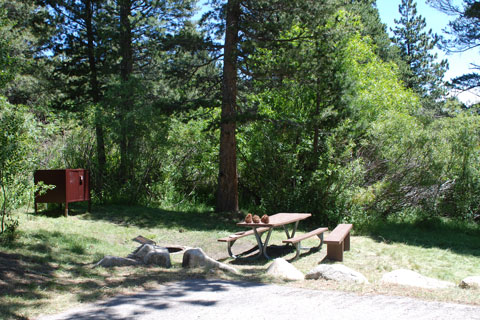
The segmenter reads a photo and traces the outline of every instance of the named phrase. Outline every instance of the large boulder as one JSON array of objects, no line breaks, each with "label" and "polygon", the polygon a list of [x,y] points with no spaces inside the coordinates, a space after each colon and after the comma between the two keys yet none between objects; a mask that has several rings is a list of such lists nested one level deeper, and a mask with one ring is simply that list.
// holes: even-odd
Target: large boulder
[{"label": "large boulder", "polygon": [[171,266],[170,254],[167,248],[157,246],[150,244],[143,244],[138,248],[130,255],[127,257],[140,260],[145,264],[151,264],[156,265],[161,267],[170,268]]},{"label": "large boulder", "polygon": [[97,267],[101,266],[102,267],[106,267],[129,266],[136,265],[140,264],[140,262],[134,259],[129,258],[125,258],[107,255],[93,266],[93,267]]},{"label": "large boulder", "polygon": [[205,252],[200,248],[193,248],[185,251],[182,262],[182,267],[189,268],[193,268],[200,267],[212,269],[218,269],[238,274],[238,270],[226,264],[217,261],[207,256]]},{"label": "large boulder", "polygon": [[455,286],[455,284],[450,282],[440,280],[424,276],[416,272],[409,270],[403,269],[399,269],[386,274],[382,276],[381,282],[393,284],[397,284],[401,285],[417,287],[432,289],[438,289],[447,288]]},{"label": "large boulder", "polygon": [[312,279],[316,280],[320,278],[336,281],[344,282],[369,283],[365,276],[360,273],[345,266],[341,264],[333,264],[329,265],[327,264],[323,264],[316,267],[309,272],[305,277],[307,279]]},{"label": "large boulder", "polygon": [[462,288],[480,288],[480,276],[471,276],[464,279],[463,279],[459,285]]},{"label": "large boulder", "polygon": [[297,269],[291,264],[286,261],[285,259],[281,258],[276,258],[272,263],[267,270],[267,274],[274,277],[278,277],[283,278],[289,280],[304,280],[304,274]]}]

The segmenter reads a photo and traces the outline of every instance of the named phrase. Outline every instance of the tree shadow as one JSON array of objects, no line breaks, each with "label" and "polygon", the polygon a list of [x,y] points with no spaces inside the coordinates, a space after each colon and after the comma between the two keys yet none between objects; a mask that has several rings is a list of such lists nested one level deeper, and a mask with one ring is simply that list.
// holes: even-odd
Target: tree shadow
[{"label": "tree shadow", "polygon": [[464,224],[459,224],[452,221],[444,221],[435,219],[433,220],[425,220],[413,222],[400,222],[384,221],[376,225],[369,231],[365,233],[376,241],[386,243],[398,243],[427,248],[432,248],[447,249],[458,254],[465,255],[480,256],[480,248],[478,245],[480,242],[480,227],[476,226],[468,226]]},{"label": "tree shadow", "polygon": [[18,312],[27,305],[31,305],[35,301],[39,301],[46,298],[45,294],[35,289],[48,287],[51,285],[51,281],[55,268],[51,264],[38,261],[35,256],[27,256],[20,254],[9,254],[0,252],[0,298],[9,297],[13,298],[17,297],[21,297],[21,302],[16,302],[5,304],[0,307],[0,313],[8,318],[25,318]]},{"label": "tree shadow", "polygon": [[287,245],[275,245],[273,244],[268,246],[267,251],[267,255],[272,259],[270,260],[266,259],[262,254],[259,258],[258,255],[259,253],[257,245],[248,250],[240,254],[240,257],[230,262],[230,264],[235,265],[264,266],[271,263],[273,259],[284,257],[289,254],[290,254],[296,250],[293,246]]},{"label": "tree shadow", "polygon": [[229,281],[213,279],[189,279],[172,283],[168,283],[163,287],[153,290],[148,290],[137,294],[129,295],[119,295],[102,302],[99,302],[88,308],[79,308],[63,315],[61,319],[78,319],[82,320],[97,319],[116,319],[135,318],[143,314],[152,314],[152,312],[164,310],[170,308],[180,308],[184,305],[190,306],[215,307],[219,301],[212,298],[212,294],[207,299],[196,293],[215,293],[228,292],[233,287],[237,287],[246,288],[263,286],[264,284],[254,282],[236,281]]},{"label": "tree shadow", "polygon": [[[209,275],[203,270],[176,268],[165,269],[158,267],[143,266],[131,267],[117,267],[113,269],[120,273],[116,276],[112,276],[116,272],[106,273],[104,268],[92,268],[92,255],[86,251],[76,249],[76,243],[90,243],[97,239],[86,236],[65,234],[59,231],[38,230],[29,234],[29,241],[24,241],[20,238],[8,245],[8,251],[22,253],[8,253],[0,252],[0,317],[23,319],[25,311],[32,312],[39,309],[54,296],[67,293],[75,295],[75,300],[83,302],[93,302],[113,294],[118,291],[150,287],[154,284],[163,284],[173,281],[195,278],[202,279]],[[175,294],[183,294],[181,290],[222,290],[221,282],[216,283],[210,282],[203,289],[201,283],[187,285]],[[205,306],[214,306],[212,301],[189,301],[193,304]],[[107,307],[104,311],[105,317],[115,319],[115,314],[110,315]],[[152,301],[152,307],[161,308],[167,306],[157,305]],[[95,314],[91,314],[92,319],[99,318]],[[89,315],[83,315],[85,319],[89,319]]]},{"label": "tree shadow", "polygon": [[162,227],[188,231],[192,230],[199,231],[223,230],[232,231],[239,229],[235,224],[242,219],[238,217],[231,217],[227,214],[220,214],[213,211],[200,211],[196,210],[184,211],[172,211],[161,209],[141,206],[109,205],[102,206],[94,205],[90,213],[82,214],[81,205],[78,210],[80,217],[85,219],[106,221],[120,225],[136,226],[142,228],[149,228]]},{"label": "tree shadow", "polygon": [[[38,203],[38,209],[36,215],[38,216],[42,216],[50,218],[58,218],[65,217],[65,203]],[[69,204],[68,216],[76,216],[85,214],[88,210],[88,202],[74,202]],[[36,213],[31,213],[34,214]]]}]

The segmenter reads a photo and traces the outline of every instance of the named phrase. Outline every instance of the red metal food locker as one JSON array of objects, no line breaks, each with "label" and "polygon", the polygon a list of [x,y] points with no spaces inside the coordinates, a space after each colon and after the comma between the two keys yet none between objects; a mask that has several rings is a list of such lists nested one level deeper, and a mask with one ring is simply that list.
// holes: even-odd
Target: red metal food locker
[{"label": "red metal food locker", "polygon": [[49,190],[45,193],[40,195],[38,194],[35,195],[35,214],[37,211],[37,203],[65,203],[65,216],[68,216],[68,204],[72,202],[88,201],[88,211],[91,211],[91,204],[89,184],[89,174],[88,170],[82,169],[61,169],[59,170],[37,170],[34,174],[34,181],[36,185],[40,182],[42,182],[47,185],[55,185],[54,189]]}]

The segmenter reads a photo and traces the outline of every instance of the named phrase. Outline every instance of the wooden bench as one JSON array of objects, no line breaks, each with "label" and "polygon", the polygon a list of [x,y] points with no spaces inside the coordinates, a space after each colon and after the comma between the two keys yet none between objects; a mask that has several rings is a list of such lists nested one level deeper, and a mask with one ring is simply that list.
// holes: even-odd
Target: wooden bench
[{"label": "wooden bench", "polygon": [[323,233],[328,230],[328,228],[322,227],[309,232],[305,234],[299,235],[286,240],[283,240],[283,243],[291,244],[295,245],[296,249],[296,255],[294,259],[298,258],[300,254],[300,250],[304,249],[312,249],[310,248],[302,248],[301,245],[301,241],[317,235],[320,240],[320,244],[315,248],[318,250],[320,249],[323,243]]},{"label": "wooden bench", "polygon": [[[227,242],[227,248],[229,256],[235,259],[239,257],[235,255],[232,252],[232,247],[236,240],[246,236],[253,235],[254,233],[253,228],[252,230],[242,231],[236,233],[223,238],[218,239],[217,241],[222,242]],[[268,227],[260,227],[262,228],[257,228],[257,231],[259,235],[260,235],[271,228]]]},{"label": "wooden bench", "polygon": [[327,245],[327,258],[331,260],[339,261],[343,261],[343,252],[350,250],[350,231],[354,225],[351,224],[339,224],[326,238],[324,241]]}]

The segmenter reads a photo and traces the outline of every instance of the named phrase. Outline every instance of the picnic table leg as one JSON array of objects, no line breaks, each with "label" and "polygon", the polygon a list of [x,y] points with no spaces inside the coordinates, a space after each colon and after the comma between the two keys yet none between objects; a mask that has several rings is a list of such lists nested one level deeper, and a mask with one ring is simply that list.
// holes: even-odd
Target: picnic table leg
[{"label": "picnic table leg", "polygon": [[294,244],[296,250],[296,254],[293,260],[296,260],[300,255],[300,251],[303,250],[308,250],[308,249],[317,251],[321,249],[322,245],[323,245],[324,239],[323,233],[320,234],[316,236],[320,239],[320,244],[316,247],[302,247],[301,245],[301,241],[298,242]]},{"label": "picnic table leg", "polygon": [[296,221],[292,231],[292,233],[291,237],[293,238],[295,235],[296,231],[298,227],[299,221]]},{"label": "picnic table leg", "polygon": [[259,249],[259,254],[255,257],[258,258],[263,254],[267,260],[271,260],[266,251],[267,251],[268,244],[273,228],[271,228],[269,229],[264,243],[262,243],[261,236],[258,232],[256,227],[253,227],[253,230],[256,237]]},{"label": "picnic table leg", "polygon": [[299,221],[296,221],[292,231],[292,234],[290,235],[288,230],[286,226],[287,225],[283,225],[283,227],[287,237],[287,239],[293,238],[295,235],[296,231],[298,227]]},{"label": "picnic table leg", "polygon": [[323,233],[322,233],[318,235],[319,240],[320,238],[320,243],[318,247],[318,250],[320,250],[322,246],[324,241],[324,237]]},{"label": "picnic table leg", "polygon": [[232,247],[236,240],[232,240],[234,241],[227,242],[227,247],[228,253],[231,258],[236,259],[237,257],[237,256],[233,254],[231,247]]},{"label": "picnic table leg", "polygon": [[302,242],[298,242],[294,244],[296,249],[296,254],[294,258],[292,259],[295,260],[299,257],[300,253],[301,248],[302,250],[301,243]]}]

